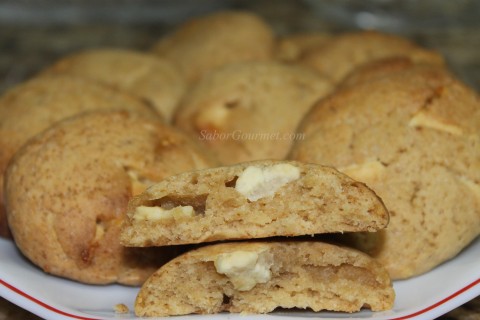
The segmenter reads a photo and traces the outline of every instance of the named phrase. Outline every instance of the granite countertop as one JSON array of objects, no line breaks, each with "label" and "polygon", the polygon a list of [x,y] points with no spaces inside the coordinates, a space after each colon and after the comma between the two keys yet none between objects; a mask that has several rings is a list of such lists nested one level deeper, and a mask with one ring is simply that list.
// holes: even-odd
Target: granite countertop
[{"label": "granite countertop", "polygon": [[[6,14],[2,15],[2,0],[0,2],[0,93],[9,87],[28,78],[60,57],[77,50],[95,47],[118,47],[144,50],[149,48],[154,41],[172,29],[175,24],[184,20],[196,13],[203,13],[209,9],[196,10],[188,7],[182,15],[177,12],[174,19],[155,20],[149,15],[143,20],[130,19],[128,23],[121,23],[122,16],[117,19],[110,18],[107,23],[102,22],[103,15],[96,19],[84,19],[85,14],[78,14],[71,18],[72,22],[68,23],[68,19],[60,19],[50,22],[46,18],[33,20],[33,24],[15,23],[13,18],[2,24],[2,19]],[[453,24],[448,27],[439,27],[435,24],[405,30],[401,28],[377,28],[406,36],[420,44],[440,51],[445,57],[451,69],[465,82],[480,91],[480,57],[478,48],[480,48],[480,18],[478,22],[461,25]],[[332,32],[346,31],[360,28],[349,20],[342,22],[326,17],[307,5],[307,0],[292,0],[286,1],[264,0],[203,0],[211,4],[210,9],[237,8],[253,11],[263,16],[279,35],[295,32],[313,31]],[[23,10],[21,6],[9,14],[14,16]],[[56,9],[61,12],[73,10],[69,7]],[[23,14],[23,19],[31,18],[32,14]],[[146,2],[150,4],[150,0],[138,0],[139,3]],[[340,3],[349,2],[349,0],[335,0]],[[18,0],[3,0],[12,3]],[[463,0],[462,3],[477,0]],[[61,0],[49,0],[56,3]],[[39,11],[36,7],[30,11]]]},{"label": "granite countertop", "polygon": [[[94,19],[72,23],[57,21],[51,23],[47,20],[34,21],[34,24],[5,22],[1,13],[2,7],[0,2],[0,93],[12,86],[30,77],[63,55],[82,49],[94,47],[119,47],[143,50],[149,48],[154,41],[170,30],[175,22],[186,18],[188,14],[178,15],[173,19],[166,19],[156,21],[150,17],[144,21],[131,21],[122,24],[114,19],[106,23]],[[463,80],[477,90],[480,90],[480,58],[478,50],[480,46],[480,24],[471,24],[444,28],[425,28],[408,31],[407,36],[425,46],[439,50],[446,58],[452,70]],[[219,4],[215,1],[216,8],[229,6],[257,12],[270,22],[278,34],[301,31],[344,31],[355,27],[348,23],[336,23],[322,17],[304,2],[299,0],[286,1],[264,0],[257,1],[231,0]],[[480,296],[441,317],[441,319],[463,319],[467,320],[480,319]],[[0,297],[0,320],[9,319],[40,319]]]}]

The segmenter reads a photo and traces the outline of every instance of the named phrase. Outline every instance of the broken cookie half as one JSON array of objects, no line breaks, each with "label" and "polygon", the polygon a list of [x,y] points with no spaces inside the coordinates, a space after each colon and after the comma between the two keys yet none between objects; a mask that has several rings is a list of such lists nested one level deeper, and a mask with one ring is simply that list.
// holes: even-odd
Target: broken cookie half
[{"label": "broken cookie half", "polygon": [[380,198],[366,186],[329,167],[292,161],[279,161],[265,160],[183,173],[166,179],[150,188],[130,201],[126,220],[124,224],[121,240],[124,245],[141,247],[199,243],[222,240],[249,239],[282,236],[295,236],[339,232],[374,231],[385,228],[388,223],[389,215]]},{"label": "broken cookie half", "polygon": [[135,303],[135,312],[137,316],[158,316],[179,315],[195,313],[208,314],[225,311],[239,313],[267,313],[279,307],[309,309],[316,311],[324,310],[350,312],[355,312],[363,308],[379,311],[392,309],[395,295],[388,273],[384,268],[367,255],[353,249],[315,241],[298,241],[296,242],[249,242],[225,243],[203,247],[179,256],[162,267],[145,282],[140,290]]}]

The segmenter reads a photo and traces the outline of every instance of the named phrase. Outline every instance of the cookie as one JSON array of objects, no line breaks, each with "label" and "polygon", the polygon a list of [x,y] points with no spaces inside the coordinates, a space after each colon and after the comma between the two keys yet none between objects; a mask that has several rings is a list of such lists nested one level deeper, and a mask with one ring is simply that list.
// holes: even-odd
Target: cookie
[{"label": "cookie", "polygon": [[327,43],[334,36],[328,33],[312,32],[309,33],[297,33],[288,35],[281,37],[276,41],[275,50],[275,58],[281,61],[288,62],[295,62],[299,60],[305,53],[314,48],[319,47]]},{"label": "cookie", "polygon": [[127,208],[127,204],[131,197],[144,191],[146,187],[171,175],[190,170],[208,167],[211,163],[207,156],[182,134],[158,120],[122,111],[109,111],[84,114],[60,122],[33,138],[18,151],[6,171],[6,203],[8,221],[16,244],[24,255],[47,273],[91,284],[102,284],[115,282],[131,285],[141,284],[149,275],[171,256],[168,248],[166,253],[156,250],[153,255],[141,250],[127,249],[120,245],[119,237],[121,225]]},{"label": "cookie", "polygon": [[288,153],[294,140],[303,139],[295,133],[298,123],[317,100],[326,95],[333,89],[330,82],[315,72],[300,66],[287,65],[277,62],[243,62],[216,69],[196,84],[183,100],[175,119],[174,124],[205,145],[212,153],[216,155],[221,163],[229,164],[262,159],[283,159]]},{"label": "cookie", "polygon": [[152,52],[175,62],[181,69],[190,83],[198,80],[209,71],[226,64],[243,61],[262,60],[267,60],[271,58],[274,44],[274,35],[269,25],[258,16],[249,12],[235,11],[223,11],[192,19],[180,26],[172,33],[160,39],[152,48]]},{"label": "cookie", "polygon": [[388,223],[388,213],[380,199],[366,186],[349,178],[332,168],[296,162],[276,161],[266,160],[184,173],[166,179],[150,188],[130,201],[128,210],[121,237],[122,244],[129,246],[157,246],[199,243],[221,240],[264,238],[264,237],[309,235],[325,233],[356,231],[374,231],[384,228]]},{"label": "cookie", "polygon": [[147,101],[169,122],[176,107],[186,89],[186,83],[177,67],[170,61],[155,55],[123,49],[91,49],[65,57],[45,70],[43,74],[59,73],[76,75],[100,82],[122,90]]},{"label": "cookie", "polygon": [[300,242],[257,242],[227,243],[204,247],[187,253],[176,258],[158,270],[145,282],[137,296],[135,303],[135,312],[137,316],[164,316],[196,313],[209,314],[225,311],[235,313],[266,313],[278,308],[293,308],[310,309],[314,311],[329,310],[333,311],[354,312],[366,307],[374,311],[382,311],[392,309],[395,295],[387,272],[382,266],[366,255],[353,249],[320,242],[298,241]]},{"label": "cookie", "polygon": [[405,56],[417,63],[425,63],[437,65],[442,65],[444,62],[442,57],[437,52],[422,48],[404,38],[388,34],[385,34],[374,31],[363,31],[341,34],[335,37],[320,47],[315,48],[306,52],[300,60],[300,63],[313,68],[329,78],[335,83],[339,83],[345,76],[356,68],[365,63],[384,58],[392,57]]},{"label": "cookie", "polygon": [[3,175],[8,163],[13,155],[25,142],[36,134],[46,129],[55,122],[86,111],[111,109],[122,109],[147,115],[154,118],[158,116],[149,106],[138,99],[129,95],[75,76],[65,75],[53,75],[34,79],[18,85],[5,93],[0,99],[0,235],[8,236],[8,229],[5,216],[3,200]]},{"label": "cookie", "polygon": [[305,139],[294,146],[290,159],[334,166],[344,173],[367,184],[380,196],[389,210],[391,219],[388,227],[374,235],[351,234],[355,244],[376,258],[386,266],[393,278],[400,279],[422,274],[456,255],[480,233],[480,102],[477,94],[452,76],[448,71],[438,67],[413,65],[405,70],[340,89],[316,105],[301,124],[300,129],[305,135]]}]

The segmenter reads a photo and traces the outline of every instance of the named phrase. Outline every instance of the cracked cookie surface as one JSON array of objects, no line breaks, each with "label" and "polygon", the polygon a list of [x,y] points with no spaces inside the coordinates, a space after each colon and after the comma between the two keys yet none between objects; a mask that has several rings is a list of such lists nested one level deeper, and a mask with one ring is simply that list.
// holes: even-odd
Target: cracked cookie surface
[{"label": "cracked cookie surface", "polygon": [[405,278],[420,274],[453,257],[480,233],[480,199],[478,191],[480,184],[480,104],[477,94],[457,80],[444,69],[413,64],[378,78],[379,70],[375,70],[376,75],[365,82],[359,82],[340,89],[336,93],[314,107],[301,124],[300,130],[306,134],[305,140],[294,146],[291,155],[292,159],[330,165],[371,187],[384,201],[391,215],[389,227],[375,235],[351,235],[357,245],[373,255],[384,264],[394,278]]}]

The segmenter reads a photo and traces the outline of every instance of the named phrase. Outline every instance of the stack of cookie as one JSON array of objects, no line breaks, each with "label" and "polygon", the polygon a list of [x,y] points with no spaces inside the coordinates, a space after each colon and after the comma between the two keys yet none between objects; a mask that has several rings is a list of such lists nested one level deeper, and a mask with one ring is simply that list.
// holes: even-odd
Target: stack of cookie
[{"label": "stack of cookie", "polygon": [[[369,31],[335,35],[316,33],[276,37],[268,23],[248,12],[221,12],[190,20],[152,46],[150,53],[119,49],[96,49],[73,54],[46,68],[36,77],[8,91],[0,100],[0,236],[11,232],[17,246],[28,259],[48,273],[85,283],[141,285],[134,311],[143,317],[194,313],[235,312],[268,312],[278,307],[354,312],[366,307],[376,311],[392,308],[394,297],[391,280],[416,276],[455,256],[480,233],[480,103],[477,94],[452,76],[438,53],[420,47],[403,38]],[[339,234],[344,247],[310,236]]]},{"label": "stack of cookie", "polygon": [[123,245],[142,247],[193,244],[220,241],[225,243],[204,246],[174,259],[156,271],[142,287],[135,303],[135,314],[142,316],[159,316],[195,313],[214,313],[224,311],[258,313],[270,312],[276,308],[309,308],[315,311],[326,310],[353,312],[367,306],[375,311],[389,309],[393,306],[394,294],[388,274],[382,266],[366,255],[356,250],[312,240],[299,239],[294,237],[325,233],[371,231],[382,229],[388,224],[388,213],[381,200],[368,187],[351,179],[332,168],[290,161],[258,161],[185,173],[165,179],[131,200],[121,238]]}]

